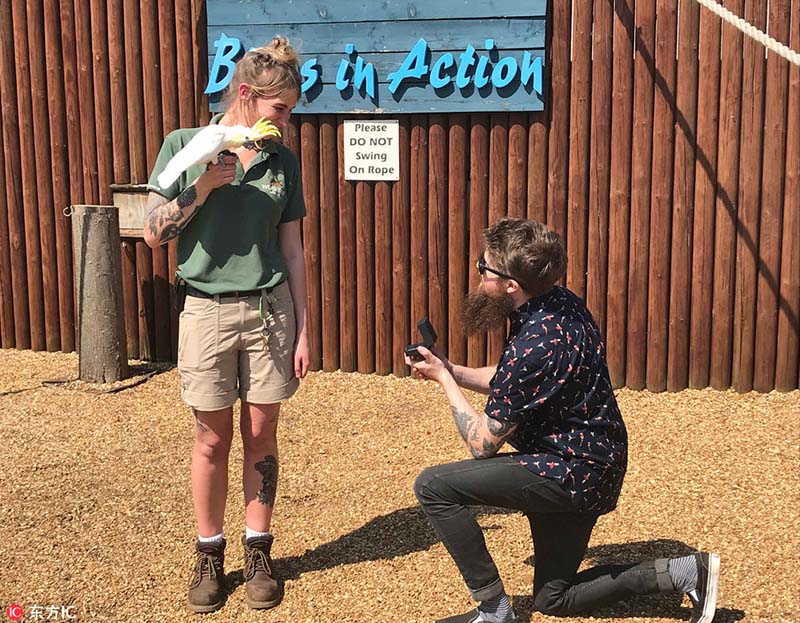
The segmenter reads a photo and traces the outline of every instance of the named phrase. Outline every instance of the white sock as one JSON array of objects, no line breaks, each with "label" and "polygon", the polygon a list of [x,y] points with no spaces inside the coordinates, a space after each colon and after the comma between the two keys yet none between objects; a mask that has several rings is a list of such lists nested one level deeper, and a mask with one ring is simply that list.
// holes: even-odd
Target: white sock
[{"label": "white sock", "polygon": [[257,537],[265,537],[271,535],[270,531],[262,532],[253,530],[246,526],[246,539]]},{"label": "white sock", "polygon": [[221,543],[224,539],[224,533],[222,532],[218,534],[211,537],[203,537],[198,535],[198,541],[201,543]]}]

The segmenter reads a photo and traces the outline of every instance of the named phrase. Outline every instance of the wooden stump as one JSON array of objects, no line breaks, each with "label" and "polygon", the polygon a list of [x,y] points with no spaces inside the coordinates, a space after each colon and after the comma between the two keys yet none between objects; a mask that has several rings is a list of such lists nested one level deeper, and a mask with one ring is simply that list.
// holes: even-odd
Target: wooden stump
[{"label": "wooden stump", "polygon": [[72,224],[75,266],[74,272],[76,285],[79,356],[79,376],[81,380],[99,383],[108,383],[125,379],[128,375],[126,335],[124,322],[118,210],[114,207],[108,206],[72,205]]}]

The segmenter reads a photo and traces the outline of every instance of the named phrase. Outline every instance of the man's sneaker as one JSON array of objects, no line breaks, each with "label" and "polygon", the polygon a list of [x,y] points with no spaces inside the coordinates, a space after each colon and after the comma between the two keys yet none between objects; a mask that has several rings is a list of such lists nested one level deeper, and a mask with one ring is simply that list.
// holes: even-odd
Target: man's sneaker
[{"label": "man's sneaker", "polygon": [[195,548],[196,552],[195,563],[188,589],[188,608],[197,613],[205,613],[212,612],[221,607],[224,601],[224,551],[226,543],[224,539],[218,543],[202,543],[198,541]]},{"label": "man's sneaker", "polygon": [[246,581],[246,589],[245,600],[248,606],[255,609],[264,609],[273,607],[279,604],[282,598],[280,586],[272,575],[270,552],[273,539],[271,535],[265,537],[253,537],[249,539],[243,536],[242,541],[244,549],[245,564],[244,569],[244,577]]},{"label": "man's sneaker", "polygon": [[711,623],[715,615],[718,589],[720,565],[720,556],[715,553],[701,552],[695,555],[698,571],[698,579],[696,588],[688,593],[692,606],[692,618],[690,623]]},{"label": "man's sneaker", "polygon": [[[445,619],[436,620],[435,623],[479,623],[483,621],[477,608],[476,609],[464,614],[452,616]],[[512,618],[504,623],[519,623],[519,618]]]}]

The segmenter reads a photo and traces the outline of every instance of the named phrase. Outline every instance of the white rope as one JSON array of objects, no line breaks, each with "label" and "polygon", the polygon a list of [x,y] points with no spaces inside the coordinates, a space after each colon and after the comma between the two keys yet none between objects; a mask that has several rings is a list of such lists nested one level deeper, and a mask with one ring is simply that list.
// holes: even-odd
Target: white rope
[{"label": "white rope", "polygon": [[760,43],[770,50],[794,64],[800,66],[800,54],[760,30],[747,22],[713,0],[697,0],[697,2],[735,27]]}]

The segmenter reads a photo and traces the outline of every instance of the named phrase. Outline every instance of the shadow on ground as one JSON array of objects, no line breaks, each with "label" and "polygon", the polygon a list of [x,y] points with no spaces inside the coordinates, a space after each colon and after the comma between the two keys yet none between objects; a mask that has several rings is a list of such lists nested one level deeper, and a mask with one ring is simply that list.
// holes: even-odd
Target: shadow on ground
[{"label": "shadow on ground", "polygon": [[[397,510],[375,518],[350,533],[310,550],[301,555],[275,560],[276,571],[282,581],[297,579],[301,574],[367,561],[391,559],[427,549],[439,541],[419,506]],[[696,550],[683,542],[669,539],[656,539],[647,541],[601,545],[589,548],[585,559],[593,566],[634,563],[657,558],[668,558],[690,554]],[[591,618],[604,619],[658,617],[689,621],[691,612],[679,594],[663,594],[628,598],[590,613]],[[514,607],[522,621],[530,621],[534,611],[533,595],[512,595]],[[718,609],[714,623],[734,623],[744,618],[745,612],[740,609]],[[473,507],[478,518],[516,512],[499,508]],[[227,575],[231,592],[244,583],[242,571],[238,570]],[[535,555],[521,562],[531,566],[535,564]],[[497,529],[493,525],[482,522],[485,530]]]}]

